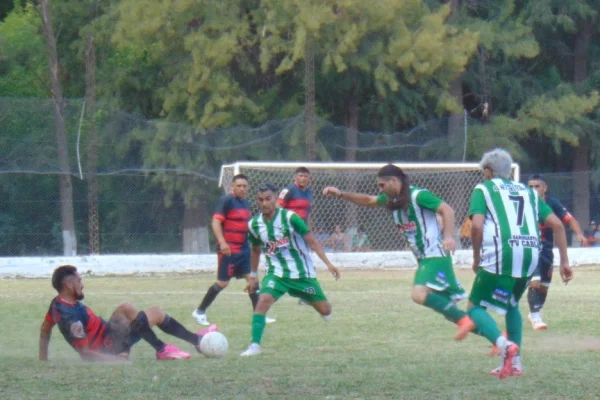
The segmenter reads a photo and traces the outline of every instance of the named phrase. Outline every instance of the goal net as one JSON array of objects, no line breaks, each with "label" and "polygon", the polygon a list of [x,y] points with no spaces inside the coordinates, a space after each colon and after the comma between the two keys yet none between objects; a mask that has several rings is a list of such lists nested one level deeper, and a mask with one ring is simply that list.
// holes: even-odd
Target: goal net
[{"label": "goal net", "polygon": [[[242,173],[249,177],[249,200],[252,213],[257,213],[256,190],[260,183],[267,182],[272,184],[280,190],[293,182],[295,169],[302,166],[310,169],[313,200],[310,222],[312,230],[328,252],[379,251],[393,251],[408,250],[407,243],[395,227],[388,211],[382,208],[360,207],[336,198],[323,196],[322,191],[326,186],[335,186],[341,190],[376,195],[378,191],[376,180],[377,170],[386,164],[380,163],[305,163],[257,162],[238,162],[234,164],[223,165],[221,169],[220,183],[226,193],[230,192],[233,175]],[[483,174],[478,163],[395,163],[408,174],[412,185],[428,189],[453,207],[455,211],[455,237],[458,248],[470,248],[470,241],[466,239],[460,240],[459,232],[467,216],[471,192],[476,185],[482,181]],[[519,166],[513,163],[513,179],[519,181]],[[343,231],[344,241],[339,240],[340,234],[336,234],[337,241],[330,240],[336,231]],[[366,244],[363,235],[357,236],[359,230],[364,232],[369,239]]]}]

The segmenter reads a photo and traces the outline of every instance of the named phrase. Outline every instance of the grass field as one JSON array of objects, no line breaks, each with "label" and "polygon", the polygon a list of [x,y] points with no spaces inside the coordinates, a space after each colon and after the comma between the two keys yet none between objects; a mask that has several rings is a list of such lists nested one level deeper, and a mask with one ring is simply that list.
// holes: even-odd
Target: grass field
[{"label": "grass field", "polygon": [[[81,361],[55,328],[50,346],[50,362],[42,363],[37,360],[39,326],[54,294],[48,280],[0,280],[2,324],[0,328],[0,399],[263,399],[600,399],[600,270],[579,268],[573,282],[566,287],[557,283],[552,287],[544,315],[550,329],[544,332],[534,332],[526,322],[524,329],[524,375],[501,381],[488,375],[488,371],[499,364],[499,359],[485,356],[490,346],[482,338],[472,335],[460,344],[453,341],[454,327],[440,316],[409,301],[412,271],[343,271],[342,280],[335,282],[322,271],[321,282],[334,307],[334,320],[327,325],[310,307],[297,305],[295,300],[285,296],[269,313],[278,320],[266,329],[261,357],[242,358],[238,355],[249,344],[251,309],[249,299],[242,291],[242,282],[235,282],[219,296],[207,315],[229,339],[230,353],[223,359],[206,359],[194,351],[192,359],[185,361],[157,362],[150,346],[142,342],[134,347],[131,364],[114,365],[88,364]],[[90,277],[85,279],[86,304],[105,319],[120,302],[129,301],[141,308],[156,304],[190,328],[197,329],[190,314],[214,279],[212,274],[181,276],[141,277]],[[159,332],[160,337],[190,351],[192,346]],[[470,288],[473,274],[465,270],[458,273],[465,287]],[[524,318],[528,315],[525,300],[521,305]]]}]

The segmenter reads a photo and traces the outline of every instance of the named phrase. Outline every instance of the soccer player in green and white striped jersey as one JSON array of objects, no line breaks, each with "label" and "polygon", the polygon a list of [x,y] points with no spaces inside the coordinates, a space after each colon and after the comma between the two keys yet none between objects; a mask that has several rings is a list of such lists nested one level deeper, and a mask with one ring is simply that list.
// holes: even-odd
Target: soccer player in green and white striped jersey
[{"label": "soccer player in green and white striped jersey", "polygon": [[[391,211],[395,223],[410,245],[418,263],[411,298],[418,304],[423,305],[440,313],[458,325],[457,340],[462,340],[475,326],[465,312],[456,307],[455,302],[466,297],[466,293],[456,278],[453,270],[451,254],[455,249],[454,232],[454,211],[447,203],[427,190],[410,185],[408,176],[397,166],[389,164],[378,170],[377,178],[380,194],[376,196],[364,194],[344,192],[335,187],[325,187],[323,195],[331,195],[354,203],[361,206],[374,207],[385,207]],[[435,213],[441,214],[444,228],[440,230]]]},{"label": "soccer player in green and white striped jersey", "polygon": [[[503,360],[502,365],[490,372],[502,379],[512,375],[521,375],[522,369],[519,353],[522,337],[522,318],[518,306],[518,302],[528,286],[529,281],[537,266],[541,243],[539,231],[539,222],[553,229],[556,244],[560,254],[560,275],[565,283],[572,279],[572,270],[569,265],[565,230],[561,221],[535,191],[523,184],[510,180],[512,159],[509,153],[502,149],[495,149],[483,155],[481,165],[484,171],[485,181],[476,186],[472,194],[469,214],[472,219],[471,235],[473,246],[473,270],[476,276],[469,298],[469,306],[468,313],[475,324],[479,334],[485,337],[500,350]],[[505,316],[507,335],[507,339],[503,336],[494,319],[486,311],[487,307]]]},{"label": "soccer player in green and white striped jersey", "polygon": [[264,252],[267,268],[266,274],[262,282],[259,299],[252,320],[252,343],[240,356],[253,356],[261,353],[260,344],[265,325],[266,314],[272,305],[282,296],[287,293],[308,303],[327,321],[331,320],[332,308],[316,278],[316,271],[310,253],[309,246],[326,265],[329,271],[338,280],[341,273],[330,261],[302,218],[292,211],[277,207],[277,192],[275,187],[269,184],[261,184],[258,188],[257,199],[261,212],[249,221],[249,237],[252,248],[251,253],[251,268],[250,279],[246,290],[252,292],[256,286],[257,272],[261,252]]}]

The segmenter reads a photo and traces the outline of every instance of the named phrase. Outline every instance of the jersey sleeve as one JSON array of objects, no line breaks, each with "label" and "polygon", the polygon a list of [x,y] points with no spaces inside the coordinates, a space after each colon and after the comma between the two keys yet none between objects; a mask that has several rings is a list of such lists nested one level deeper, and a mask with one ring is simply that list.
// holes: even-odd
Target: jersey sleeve
[{"label": "jersey sleeve", "polygon": [[217,204],[213,217],[223,222],[225,221],[226,217],[229,207],[229,197],[227,196],[223,196],[219,201]]},{"label": "jersey sleeve", "polygon": [[297,232],[302,236],[303,236],[310,232],[310,229],[301,217],[294,213],[290,218],[290,223],[296,232]]},{"label": "jersey sleeve", "polygon": [[437,211],[440,206],[443,202],[443,200],[436,196],[428,190],[420,190],[416,197],[416,201],[419,206],[423,208],[428,209],[432,211]]},{"label": "jersey sleeve", "polygon": [[379,206],[384,206],[387,204],[388,200],[388,196],[384,193],[380,193],[377,197],[376,200],[376,204]]},{"label": "jersey sleeve", "polygon": [[553,199],[547,199],[547,204],[562,222],[566,224],[570,222],[574,218],[568,211],[565,206],[556,199],[552,198]]},{"label": "jersey sleeve", "polygon": [[254,219],[251,219],[249,223],[248,224],[248,238],[251,245],[255,247],[263,245],[262,244],[262,242],[258,236],[258,233],[254,231],[253,226]]},{"label": "jersey sleeve", "polygon": [[486,215],[487,211],[487,207],[484,194],[481,188],[476,187],[473,191],[472,195],[471,195],[469,211],[469,216],[472,216],[476,214]]},{"label": "jersey sleeve", "polygon": [[56,324],[56,320],[55,322],[53,315],[52,317],[52,306],[51,304],[43,320],[49,323],[53,326]]},{"label": "jersey sleeve", "polygon": [[541,222],[545,221],[547,217],[553,213],[552,209],[551,209],[545,201],[540,197],[538,197],[538,213],[539,222]]},{"label": "jersey sleeve", "polygon": [[291,195],[291,191],[289,187],[285,187],[279,194],[278,199],[278,203],[281,207],[285,208],[286,207]]}]

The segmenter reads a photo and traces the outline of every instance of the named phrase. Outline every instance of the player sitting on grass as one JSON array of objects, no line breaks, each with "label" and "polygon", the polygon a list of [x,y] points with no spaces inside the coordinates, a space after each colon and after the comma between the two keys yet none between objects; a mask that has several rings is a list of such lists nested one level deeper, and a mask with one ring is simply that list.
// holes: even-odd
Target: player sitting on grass
[{"label": "player sitting on grass", "polygon": [[[335,187],[326,187],[323,191],[323,195],[336,197],[365,207],[385,207],[390,210],[395,223],[410,245],[417,260],[418,266],[413,285],[412,298],[418,304],[423,305],[440,313],[458,325],[457,340],[464,339],[473,328],[473,323],[465,312],[455,306],[455,302],[466,297],[466,293],[456,278],[453,269],[450,253],[455,250],[454,231],[454,211],[449,205],[428,190],[411,186],[407,175],[397,166],[389,164],[378,170],[377,181],[380,192],[379,196],[357,193],[344,192]],[[441,214],[444,228],[440,230],[435,213]]]},{"label": "player sitting on grass", "polygon": [[310,253],[309,246],[326,265],[331,274],[339,280],[340,272],[328,259],[319,243],[315,238],[304,221],[294,212],[277,207],[276,188],[269,184],[262,184],[258,189],[257,198],[261,213],[252,218],[249,224],[249,236],[251,244],[251,277],[246,290],[252,292],[256,287],[256,277],[261,251],[265,253],[267,272],[262,282],[259,299],[252,320],[252,343],[240,356],[253,356],[261,353],[260,343],[265,326],[265,315],[273,304],[286,293],[306,301],[328,322],[331,318],[332,308],[316,278],[316,271]]},{"label": "player sitting on grass", "polygon": [[162,360],[188,359],[191,355],[163,342],[153,333],[152,326],[158,326],[163,332],[186,341],[194,346],[200,352],[200,341],[206,333],[217,330],[216,324],[196,334],[189,331],[173,318],[157,307],[150,307],[143,311],[138,311],[131,304],[123,303],[115,310],[108,322],[98,316],[89,308],[80,302],[84,297],[83,291],[84,285],[76,267],[69,265],[63,265],[54,270],[52,278],[52,285],[59,293],[52,301],[41,327],[39,346],[39,360],[48,360],[48,347],[53,327],[57,324],[65,340],[78,352],[82,359],[90,361],[114,361],[127,359],[132,346],[142,338],[156,350],[156,359]]}]

